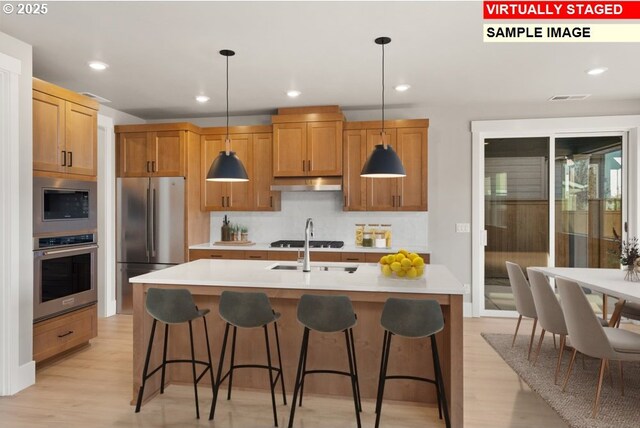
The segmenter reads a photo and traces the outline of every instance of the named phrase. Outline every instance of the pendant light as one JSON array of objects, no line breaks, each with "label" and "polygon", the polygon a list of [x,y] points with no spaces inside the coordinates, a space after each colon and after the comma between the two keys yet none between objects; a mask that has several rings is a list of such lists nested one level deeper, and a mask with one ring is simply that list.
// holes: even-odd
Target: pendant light
[{"label": "pendant light", "polygon": [[389,37],[380,37],[375,39],[375,43],[382,46],[382,129],[380,135],[380,144],[375,145],[374,149],[365,163],[361,172],[361,177],[374,178],[392,178],[405,177],[406,173],[401,161],[396,152],[386,143],[385,138],[384,126],[385,122],[385,108],[384,85],[385,81],[384,68],[385,64],[384,57],[384,46],[392,41]]},{"label": "pendant light", "polygon": [[231,141],[229,137],[229,57],[235,55],[235,52],[231,50],[221,50],[219,53],[226,58],[226,127],[225,150],[220,152],[216,159],[213,162],[208,172],[206,180],[217,182],[245,182],[249,180],[246,170],[241,161],[234,152],[230,150]]}]

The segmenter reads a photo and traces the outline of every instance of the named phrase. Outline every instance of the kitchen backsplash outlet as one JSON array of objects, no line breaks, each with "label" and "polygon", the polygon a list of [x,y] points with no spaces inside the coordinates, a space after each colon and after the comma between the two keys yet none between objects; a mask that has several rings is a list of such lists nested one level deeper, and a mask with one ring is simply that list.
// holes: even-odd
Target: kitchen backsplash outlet
[{"label": "kitchen backsplash outlet", "polygon": [[266,243],[282,239],[303,239],[306,218],[311,217],[314,221],[314,240],[342,240],[348,245],[353,245],[355,241],[354,228],[357,223],[391,224],[393,232],[393,245],[420,246],[427,246],[428,212],[346,212],[342,211],[343,192],[281,192],[281,212],[211,212],[211,233],[210,242],[220,241],[220,225],[225,214],[229,216],[230,221],[235,224],[239,223],[248,227],[249,239],[255,242]]}]

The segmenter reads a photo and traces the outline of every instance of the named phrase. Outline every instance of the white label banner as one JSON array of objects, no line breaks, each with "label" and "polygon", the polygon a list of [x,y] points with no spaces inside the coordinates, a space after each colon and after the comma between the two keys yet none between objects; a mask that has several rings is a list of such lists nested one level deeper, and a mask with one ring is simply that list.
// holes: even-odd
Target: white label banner
[{"label": "white label banner", "polygon": [[558,43],[579,43],[628,42],[640,42],[640,24],[591,24],[587,23],[565,24],[483,24],[483,41],[497,43]]}]

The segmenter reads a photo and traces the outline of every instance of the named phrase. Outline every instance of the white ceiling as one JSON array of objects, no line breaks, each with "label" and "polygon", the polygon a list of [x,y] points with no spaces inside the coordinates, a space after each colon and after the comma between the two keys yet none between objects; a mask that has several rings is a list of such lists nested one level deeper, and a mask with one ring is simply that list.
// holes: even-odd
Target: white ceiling
[{"label": "white ceiling", "polygon": [[[281,106],[339,104],[346,109],[369,108],[380,103],[380,47],[372,42],[375,37],[385,35],[394,39],[386,49],[387,103],[395,106],[427,106],[543,102],[554,94],[593,94],[587,101],[640,99],[638,44],[581,43],[545,44],[512,44],[482,43],[482,2],[129,2],[49,2],[46,16],[0,15],[0,30],[34,46],[34,75],[76,91],[88,91],[113,101],[109,106],[146,119],[217,116],[224,113],[224,58],[217,53],[221,49],[234,49],[238,54],[230,59],[230,108],[233,114],[261,114]],[[102,60],[111,66],[102,73],[87,68],[88,60]],[[583,73],[594,66],[607,66],[610,71],[596,78]],[[390,88],[399,83],[411,83],[411,90],[401,94]],[[212,98],[207,104],[196,104],[194,96],[203,92]],[[303,91],[299,99],[289,99],[284,93],[291,88]]]}]

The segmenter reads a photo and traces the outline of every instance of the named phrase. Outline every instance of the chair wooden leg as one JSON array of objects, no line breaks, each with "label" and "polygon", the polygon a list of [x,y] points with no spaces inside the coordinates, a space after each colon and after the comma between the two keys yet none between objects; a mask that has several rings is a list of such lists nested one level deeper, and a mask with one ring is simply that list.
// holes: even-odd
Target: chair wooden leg
[{"label": "chair wooden leg", "polygon": [[577,352],[578,351],[574,348],[569,364],[567,372],[565,376],[565,377],[562,388],[562,392],[564,392],[568,383],[569,378],[574,364]]},{"label": "chair wooden leg", "polygon": [[619,363],[620,384],[621,390],[621,395],[624,396],[624,385],[623,366],[623,361],[620,360]]},{"label": "chair wooden leg", "polygon": [[545,329],[542,329],[536,352],[533,363],[534,368],[535,367],[541,350],[541,345],[542,345],[545,333]]},{"label": "chair wooden leg", "polygon": [[598,381],[595,400],[592,413],[592,417],[594,418],[598,415],[600,398],[602,386],[604,375],[605,367],[608,363],[608,359],[602,359],[601,362],[598,377]]},{"label": "chair wooden leg", "polygon": [[553,339],[554,345],[554,349],[557,349],[556,339],[556,335],[557,334],[553,333]]},{"label": "chair wooden leg", "polygon": [[530,362],[531,356],[532,348],[535,336],[535,334],[537,323],[537,318],[534,318],[533,322],[533,326],[531,335],[528,353],[528,359]]},{"label": "chair wooden leg", "polygon": [[610,385],[613,389],[613,380],[611,370],[608,359],[605,364],[605,368],[607,372],[610,384]]},{"label": "chair wooden leg", "polygon": [[520,315],[517,322],[516,328],[513,339],[512,344],[512,349],[514,345],[520,325],[522,319],[522,315]]},{"label": "chair wooden leg", "polygon": [[621,317],[621,313],[623,308],[625,304],[625,300],[621,299],[616,303],[616,304],[612,315],[610,320],[609,321],[609,327],[619,327]]},{"label": "chair wooden leg", "polygon": [[562,359],[566,341],[566,335],[561,335],[560,340],[560,347],[558,355],[558,359],[555,372],[554,381],[554,385],[557,385],[558,376],[561,366]]}]

